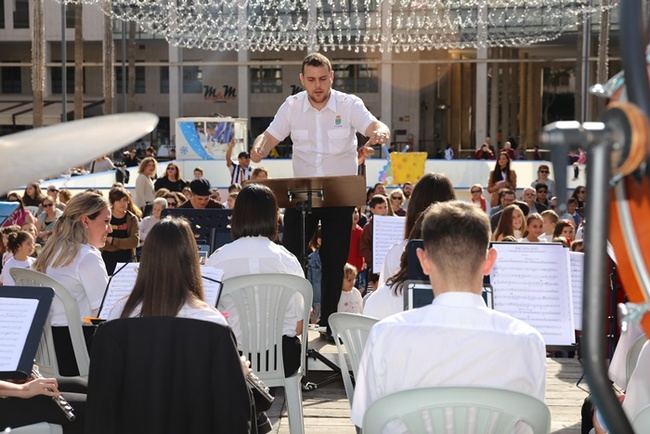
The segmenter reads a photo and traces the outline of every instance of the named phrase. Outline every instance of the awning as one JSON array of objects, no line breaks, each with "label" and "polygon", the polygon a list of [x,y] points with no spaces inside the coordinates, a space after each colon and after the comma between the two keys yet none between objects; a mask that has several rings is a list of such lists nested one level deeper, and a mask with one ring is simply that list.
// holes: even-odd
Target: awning
[{"label": "awning", "polygon": [[[29,101],[24,101],[20,102],[0,102],[0,125],[24,125],[29,126],[33,125],[33,102]],[[44,104],[43,121],[43,125],[52,125],[60,122],[62,111],[62,101],[46,101]],[[102,104],[104,100],[93,100],[91,101],[84,101],[84,114],[88,114],[87,110]],[[69,117],[74,111],[74,104],[70,101],[66,105],[66,110]]]}]

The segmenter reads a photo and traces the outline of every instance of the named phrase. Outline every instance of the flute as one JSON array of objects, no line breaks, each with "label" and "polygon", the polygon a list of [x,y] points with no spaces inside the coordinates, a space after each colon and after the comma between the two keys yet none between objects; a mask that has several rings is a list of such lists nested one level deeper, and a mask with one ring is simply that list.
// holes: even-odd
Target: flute
[{"label": "flute", "polygon": [[270,403],[274,402],[274,397],[270,394],[270,390],[251,370],[245,378],[248,384],[255,389]]},{"label": "flute", "polygon": [[[62,395],[57,396],[52,396],[53,401],[57,404],[58,407],[62,410],[68,421],[73,422],[76,418],[72,407]],[[32,370],[32,377],[35,379],[40,379],[44,378],[40,373],[38,366],[34,363]]]}]

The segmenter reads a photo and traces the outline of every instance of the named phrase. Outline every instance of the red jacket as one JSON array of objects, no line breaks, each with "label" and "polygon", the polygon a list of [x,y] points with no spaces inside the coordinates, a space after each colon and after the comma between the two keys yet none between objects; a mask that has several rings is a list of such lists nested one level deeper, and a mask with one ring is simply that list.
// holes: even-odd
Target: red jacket
[{"label": "red jacket", "polygon": [[356,267],[359,273],[363,268],[364,263],[364,259],[361,254],[360,249],[361,237],[363,233],[363,229],[358,224],[352,228],[350,241],[349,254],[347,262]]}]

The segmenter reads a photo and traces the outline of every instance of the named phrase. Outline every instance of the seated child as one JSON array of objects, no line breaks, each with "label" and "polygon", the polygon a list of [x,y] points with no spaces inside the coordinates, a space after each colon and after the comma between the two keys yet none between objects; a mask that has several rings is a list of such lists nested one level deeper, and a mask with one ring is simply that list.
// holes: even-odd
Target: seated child
[{"label": "seated child", "polygon": [[347,263],[344,265],[344,276],[342,284],[342,290],[338,304],[337,312],[343,312],[361,314],[363,309],[363,303],[361,293],[354,285],[357,275],[357,268]]}]

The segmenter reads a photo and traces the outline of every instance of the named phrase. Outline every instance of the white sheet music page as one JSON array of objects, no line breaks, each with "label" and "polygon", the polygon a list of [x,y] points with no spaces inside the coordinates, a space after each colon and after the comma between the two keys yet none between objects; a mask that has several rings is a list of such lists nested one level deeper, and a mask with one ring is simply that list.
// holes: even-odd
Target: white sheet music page
[{"label": "white sheet music page", "polygon": [[16,371],[35,315],[39,301],[36,299],[27,299],[8,297],[0,297],[0,371]]},{"label": "white sheet music page", "polygon": [[537,329],[544,338],[546,345],[570,345],[575,343],[573,316],[573,308],[571,297],[567,254],[562,245],[545,243],[506,243],[492,245],[498,252],[496,263],[492,271],[491,278],[494,294],[494,310],[506,313],[527,323]]},{"label": "white sheet music page", "polygon": [[571,285],[571,289],[573,306],[575,329],[578,330],[582,330],[582,309],[584,281],[583,273],[584,265],[584,253],[580,252],[570,252],[570,263]]},{"label": "white sheet music page", "polygon": [[395,216],[373,216],[373,268],[377,273],[382,269],[385,256],[390,248],[395,244],[404,240],[405,217]]},{"label": "white sheet music page", "polygon": [[98,314],[99,319],[107,319],[115,303],[124,298],[127,298],[131,293],[136,281],[139,263],[128,263],[122,269],[123,263],[118,263],[116,266],[116,270],[120,270],[117,274],[113,275],[109,283],[102,308],[102,309]]},{"label": "white sheet music page", "polygon": [[201,268],[202,280],[204,288],[204,301],[213,307],[216,307],[219,294],[221,289],[221,284],[217,282],[223,282],[223,276],[224,272],[222,269],[218,269],[214,267],[202,265]]}]

